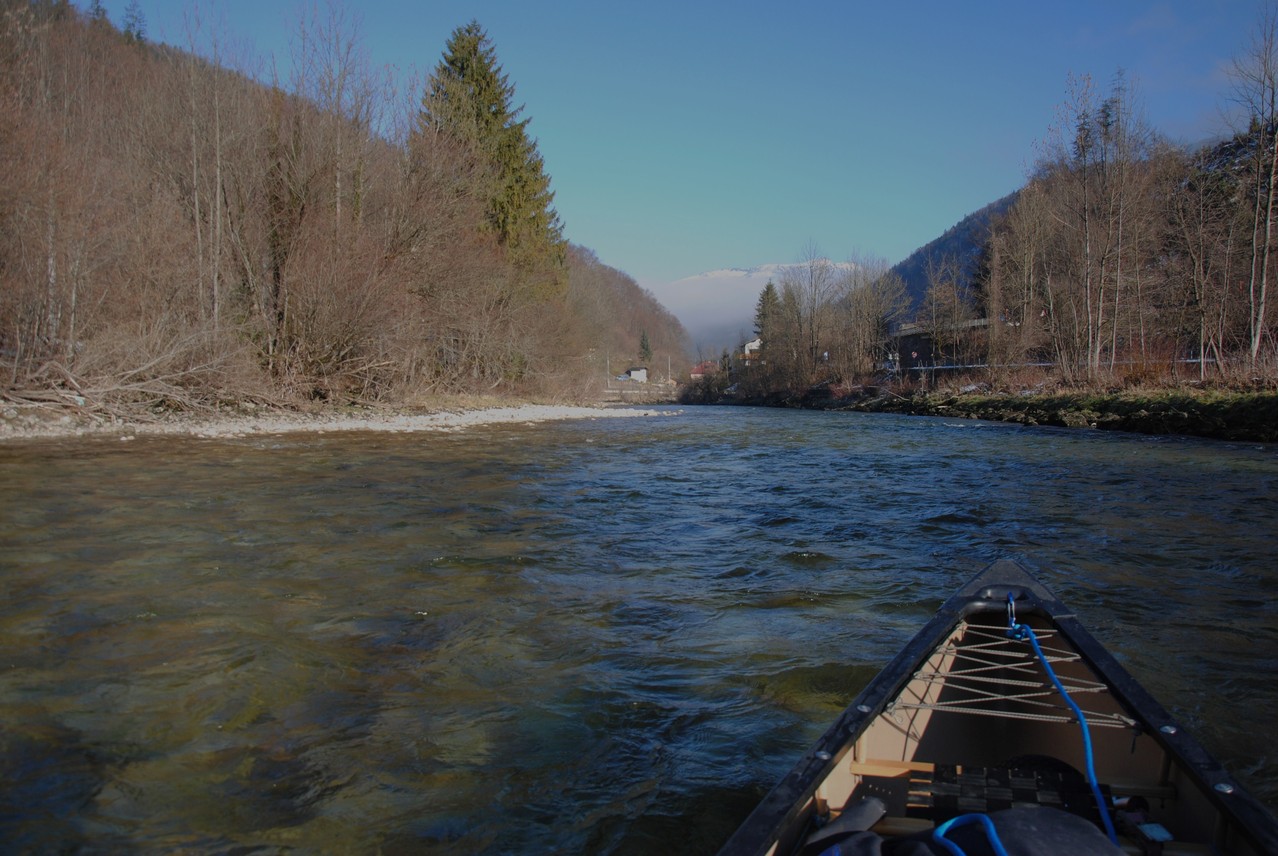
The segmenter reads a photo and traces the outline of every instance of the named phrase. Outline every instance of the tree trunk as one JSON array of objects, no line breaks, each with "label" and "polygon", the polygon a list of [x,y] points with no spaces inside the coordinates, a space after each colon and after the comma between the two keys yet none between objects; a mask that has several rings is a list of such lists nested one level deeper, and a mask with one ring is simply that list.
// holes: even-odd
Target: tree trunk
[{"label": "tree trunk", "polygon": [[1268,269],[1272,243],[1273,201],[1275,190],[1275,181],[1278,177],[1278,128],[1267,126],[1266,131],[1270,139],[1269,145],[1270,153],[1266,192],[1264,227],[1261,258],[1261,270],[1258,286],[1253,287],[1252,319],[1249,358],[1252,370],[1256,370],[1261,346],[1267,334],[1266,313]]}]

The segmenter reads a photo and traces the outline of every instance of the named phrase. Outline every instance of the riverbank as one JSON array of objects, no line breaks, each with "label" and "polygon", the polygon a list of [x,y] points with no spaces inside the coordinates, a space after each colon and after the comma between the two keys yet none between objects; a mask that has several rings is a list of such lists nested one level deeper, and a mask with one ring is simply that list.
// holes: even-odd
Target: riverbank
[{"label": "riverbank", "polygon": [[168,414],[129,420],[109,419],[52,408],[0,407],[0,441],[98,436],[117,436],[122,440],[158,435],[224,438],[303,432],[318,433],[353,431],[400,432],[456,431],[476,426],[503,423],[530,423],[564,420],[668,415],[672,412],[632,407],[613,407],[512,402],[495,399],[460,398],[438,400],[419,407],[386,409],[364,408],[319,409],[310,411],[252,407],[211,414]]},{"label": "riverbank", "polygon": [[826,404],[830,409],[968,418],[1021,424],[1122,431],[1158,435],[1184,435],[1236,441],[1278,442],[1278,393],[1180,389],[1172,391],[1144,390],[1113,392],[1072,391],[1044,393],[1001,394],[978,390],[962,393],[920,393],[904,396],[872,388],[857,395]]}]

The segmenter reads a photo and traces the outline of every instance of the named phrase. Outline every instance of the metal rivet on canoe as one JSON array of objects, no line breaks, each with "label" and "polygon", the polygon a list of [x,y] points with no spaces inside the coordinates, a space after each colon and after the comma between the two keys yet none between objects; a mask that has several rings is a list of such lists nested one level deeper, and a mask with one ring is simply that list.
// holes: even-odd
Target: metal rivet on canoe
[{"label": "metal rivet on canoe", "polygon": [[861,704],[863,705],[857,705],[856,710],[861,713],[866,714],[870,713],[872,709],[867,705]]},{"label": "metal rivet on canoe", "polygon": [[1163,725],[1159,730],[1163,733],[1169,735],[1173,735],[1177,733],[1177,728],[1173,725]]},{"label": "metal rivet on canoe", "polygon": [[1215,784],[1213,789],[1222,794],[1231,794],[1234,792],[1234,788],[1231,784],[1224,782]]},{"label": "metal rivet on canoe", "polygon": [[825,761],[829,761],[832,757],[831,753],[823,750],[815,752],[815,756],[818,760]]}]

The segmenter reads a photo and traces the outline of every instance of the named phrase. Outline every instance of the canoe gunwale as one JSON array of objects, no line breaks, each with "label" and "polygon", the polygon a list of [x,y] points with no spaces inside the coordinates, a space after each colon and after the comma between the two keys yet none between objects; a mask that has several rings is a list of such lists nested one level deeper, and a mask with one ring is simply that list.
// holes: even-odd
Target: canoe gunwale
[{"label": "canoe gunwale", "polygon": [[1035,616],[1049,623],[1077,652],[1083,661],[1107,686],[1111,694],[1138,724],[1139,732],[1152,738],[1170,758],[1196,785],[1213,806],[1260,853],[1278,853],[1278,820],[1250,794],[1156,701],[1080,623],[1075,614],[1017,563],[1003,559],[992,564],[948,598],[933,617],[869,683],[822,736],[764,798],[720,850],[720,856],[764,855],[770,852],[779,839],[786,848],[797,844],[813,805],[818,787],[852,750],[858,736],[899,697],[919,669],[961,622],[977,615],[1006,611],[1009,592],[1014,598],[1017,618]]}]

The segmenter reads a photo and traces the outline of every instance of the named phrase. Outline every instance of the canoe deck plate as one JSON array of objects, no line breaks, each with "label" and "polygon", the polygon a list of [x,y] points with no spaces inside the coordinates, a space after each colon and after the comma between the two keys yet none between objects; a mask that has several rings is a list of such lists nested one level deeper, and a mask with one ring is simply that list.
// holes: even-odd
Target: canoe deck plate
[{"label": "canoe deck plate", "polygon": [[988,813],[1020,806],[1039,805],[1061,809],[1082,817],[1099,826],[1100,822],[1092,796],[1085,781],[1075,773],[1070,775],[1057,770],[1010,767],[991,767],[948,765],[937,765],[931,777],[921,776],[911,783],[911,800],[906,815],[924,818],[939,823],[959,815],[974,812]]}]

